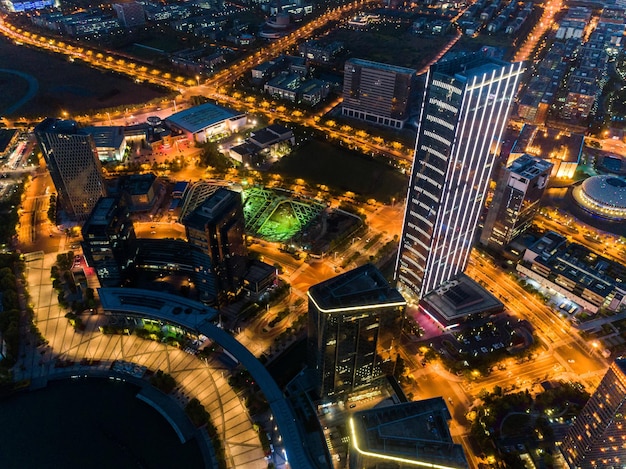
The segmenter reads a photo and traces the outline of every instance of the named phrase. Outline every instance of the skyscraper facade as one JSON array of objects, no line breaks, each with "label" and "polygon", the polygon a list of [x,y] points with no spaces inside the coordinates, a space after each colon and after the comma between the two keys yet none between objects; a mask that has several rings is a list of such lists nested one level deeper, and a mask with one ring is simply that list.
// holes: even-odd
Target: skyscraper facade
[{"label": "skyscraper facade", "polygon": [[481,52],[443,61],[431,67],[428,73],[420,117],[413,166],[407,197],[402,238],[396,265],[396,278],[399,288],[421,297],[462,272],[467,264],[478,219],[483,206],[491,172],[519,79],[524,70],[523,63],[507,63],[488,57]]},{"label": "skyscraper facade", "polygon": [[548,182],[553,165],[549,161],[524,154],[505,168],[497,181],[495,192],[486,218],[480,240],[481,244],[497,250],[501,250],[530,226],[540,207],[540,201]]},{"label": "skyscraper facade", "polygon": [[372,264],[367,264],[311,287],[308,292],[309,301],[308,318],[308,351],[309,365],[317,377],[317,391],[322,398],[340,399],[347,393],[372,385],[379,379],[392,372],[396,357],[392,347],[394,338],[399,337],[406,306],[405,300],[396,289],[392,288],[382,274]]},{"label": "skyscraper facade", "polygon": [[224,188],[220,188],[192,211],[183,221],[189,243],[199,248],[210,256],[220,285],[220,289],[224,291],[235,291],[240,287],[247,269],[247,249],[245,243],[244,220],[242,199],[240,193]]},{"label": "skyscraper facade", "polygon": [[611,365],[598,387],[578,416],[563,440],[560,449],[570,468],[612,468],[623,467],[626,462],[626,428],[625,409],[624,405],[626,401],[626,359],[618,358]]},{"label": "skyscraper facade", "polygon": [[344,79],[342,115],[389,127],[402,128],[409,115],[408,110],[416,72],[412,69],[358,59],[348,59],[344,67]]},{"label": "skyscraper facade", "polygon": [[52,118],[47,118],[36,126],[34,132],[42,151],[53,182],[58,193],[61,205],[70,219],[82,221],[89,216],[100,197],[106,196],[106,192],[101,167],[93,136],[82,130],[75,121]]}]

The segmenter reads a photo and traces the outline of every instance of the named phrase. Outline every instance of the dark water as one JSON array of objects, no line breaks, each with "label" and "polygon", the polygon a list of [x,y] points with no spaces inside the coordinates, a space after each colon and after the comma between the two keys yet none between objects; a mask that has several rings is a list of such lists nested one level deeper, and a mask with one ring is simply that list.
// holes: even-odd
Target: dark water
[{"label": "dark water", "polygon": [[0,401],[0,469],[87,468],[203,468],[201,453],[194,439],[182,445],[174,431],[161,415],[149,406],[135,397],[138,389],[129,383],[98,379],[52,382],[46,389],[15,395]]}]

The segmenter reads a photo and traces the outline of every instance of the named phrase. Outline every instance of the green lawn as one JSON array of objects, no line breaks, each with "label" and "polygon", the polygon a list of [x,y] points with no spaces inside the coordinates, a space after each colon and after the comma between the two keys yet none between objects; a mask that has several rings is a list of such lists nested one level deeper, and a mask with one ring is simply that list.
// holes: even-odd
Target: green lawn
[{"label": "green lawn", "polygon": [[309,141],[296,150],[290,155],[285,157],[274,167],[275,171],[287,177],[300,178],[311,184],[323,184],[342,192],[349,191],[366,198],[373,198],[385,202],[390,201],[392,197],[403,198],[408,186],[408,178],[382,162],[356,152],[324,142],[316,141]]}]

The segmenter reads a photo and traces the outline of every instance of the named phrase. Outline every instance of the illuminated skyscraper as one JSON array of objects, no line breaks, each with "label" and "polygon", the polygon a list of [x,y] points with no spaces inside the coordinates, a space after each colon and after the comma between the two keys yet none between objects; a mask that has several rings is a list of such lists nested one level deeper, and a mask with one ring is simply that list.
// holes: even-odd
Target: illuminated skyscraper
[{"label": "illuminated skyscraper", "polygon": [[59,196],[60,201],[68,216],[75,220],[85,220],[93,210],[100,197],[107,196],[102,175],[102,171],[93,136],[81,129],[75,121],[52,118],[47,118],[35,127],[34,132],[40,146],[51,177]]},{"label": "illuminated skyscraper", "polygon": [[467,264],[479,216],[482,209],[492,169],[520,77],[524,70],[523,63],[507,63],[488,57],[481,52],[443,61],[431,67],[428,73],[421,112],[412,171],[407,197],[402,238],[396,265],[396,277],[399,287],[421,297],[463,272]]},{"label": "illuminated skyscraper", "polygon": [[484,225],[480,240],[481,244],[497,250],[501,250],[530,226],[540,207],[540,201],[548,182],[553,165],[549,161],[524,154],[503,170],[502,175],[498,178],[495,192]]},{"label": "illuminated skyscraper", "polygon": [[571,468],[586,468],[590,469],[603,468],[623,468],[626,462],[626,420],[625,416],[626,392],[626,359],[618,358],[610,367],[596,390],[578,416],[566,435],[560,448],[567,462]]}]

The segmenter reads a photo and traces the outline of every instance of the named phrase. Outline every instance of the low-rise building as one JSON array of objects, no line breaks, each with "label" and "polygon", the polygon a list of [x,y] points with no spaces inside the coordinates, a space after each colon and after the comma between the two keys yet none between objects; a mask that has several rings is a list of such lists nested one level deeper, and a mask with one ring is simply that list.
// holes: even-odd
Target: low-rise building
[{"label": "low-rise building", "polygon": [[563,236],[549,231],[546,235],[526,250],[523,260],[516,266],[519,272],[536,281],[543,286],[551,289],[581,306],[589,312],[597,313],[602,307],[612,311],[618,311],[626,307],[626,267],[597,254],[583,246],[574,243],[568,244]]},{"label": "low-rise building", "polygon": [[553,165],[550,177],[555,178],[571,179],[574,175],[582,156],[582,152],[584,145],[584,135],[549,127],[525,124],[513,145],[507,160],[507,166],[525,153],[549,161]]},{"label": "low-rise building", "polygon": [[392,406],[378,407],[354,413],[349,420],[350,447],[349,454],[349,467],[369,469],[387,467],[398,469],[409,469],[417,467],[430,467],[442,469],[457,469],[469,467],[461,445],[454,443],[450,432],[449,423],[451,416],[443,397],[438,397],[419,401],[400,403]]},{"label": "low-rise building", "polygon": [[322,41],[314,40],[310,40],[298,46],[298,51],[302,56],[308,60],[316,62],[325,63],[331,62],[337,54],[339,54],[344,48],[343,42],[335,41],[328,43],[323,43]]},{"label": "low-rise building", "polygon": [[124,127],[120,126],[93,126],[82,129],[93,136],[97,151],[100,161],[122,161],[124,157],[126,146],[126,138],[124,132]]},{"label": "low-rise building", "polygon": [[247,123],[247,115],[244,113],[239,113],[211,103],[206,103],[201,105],[192,107],[171,115],[165,121],[172,129],[185,134],[190,141],[206,142],[211,137],[222,134],[229,134],[241,130]]}]

